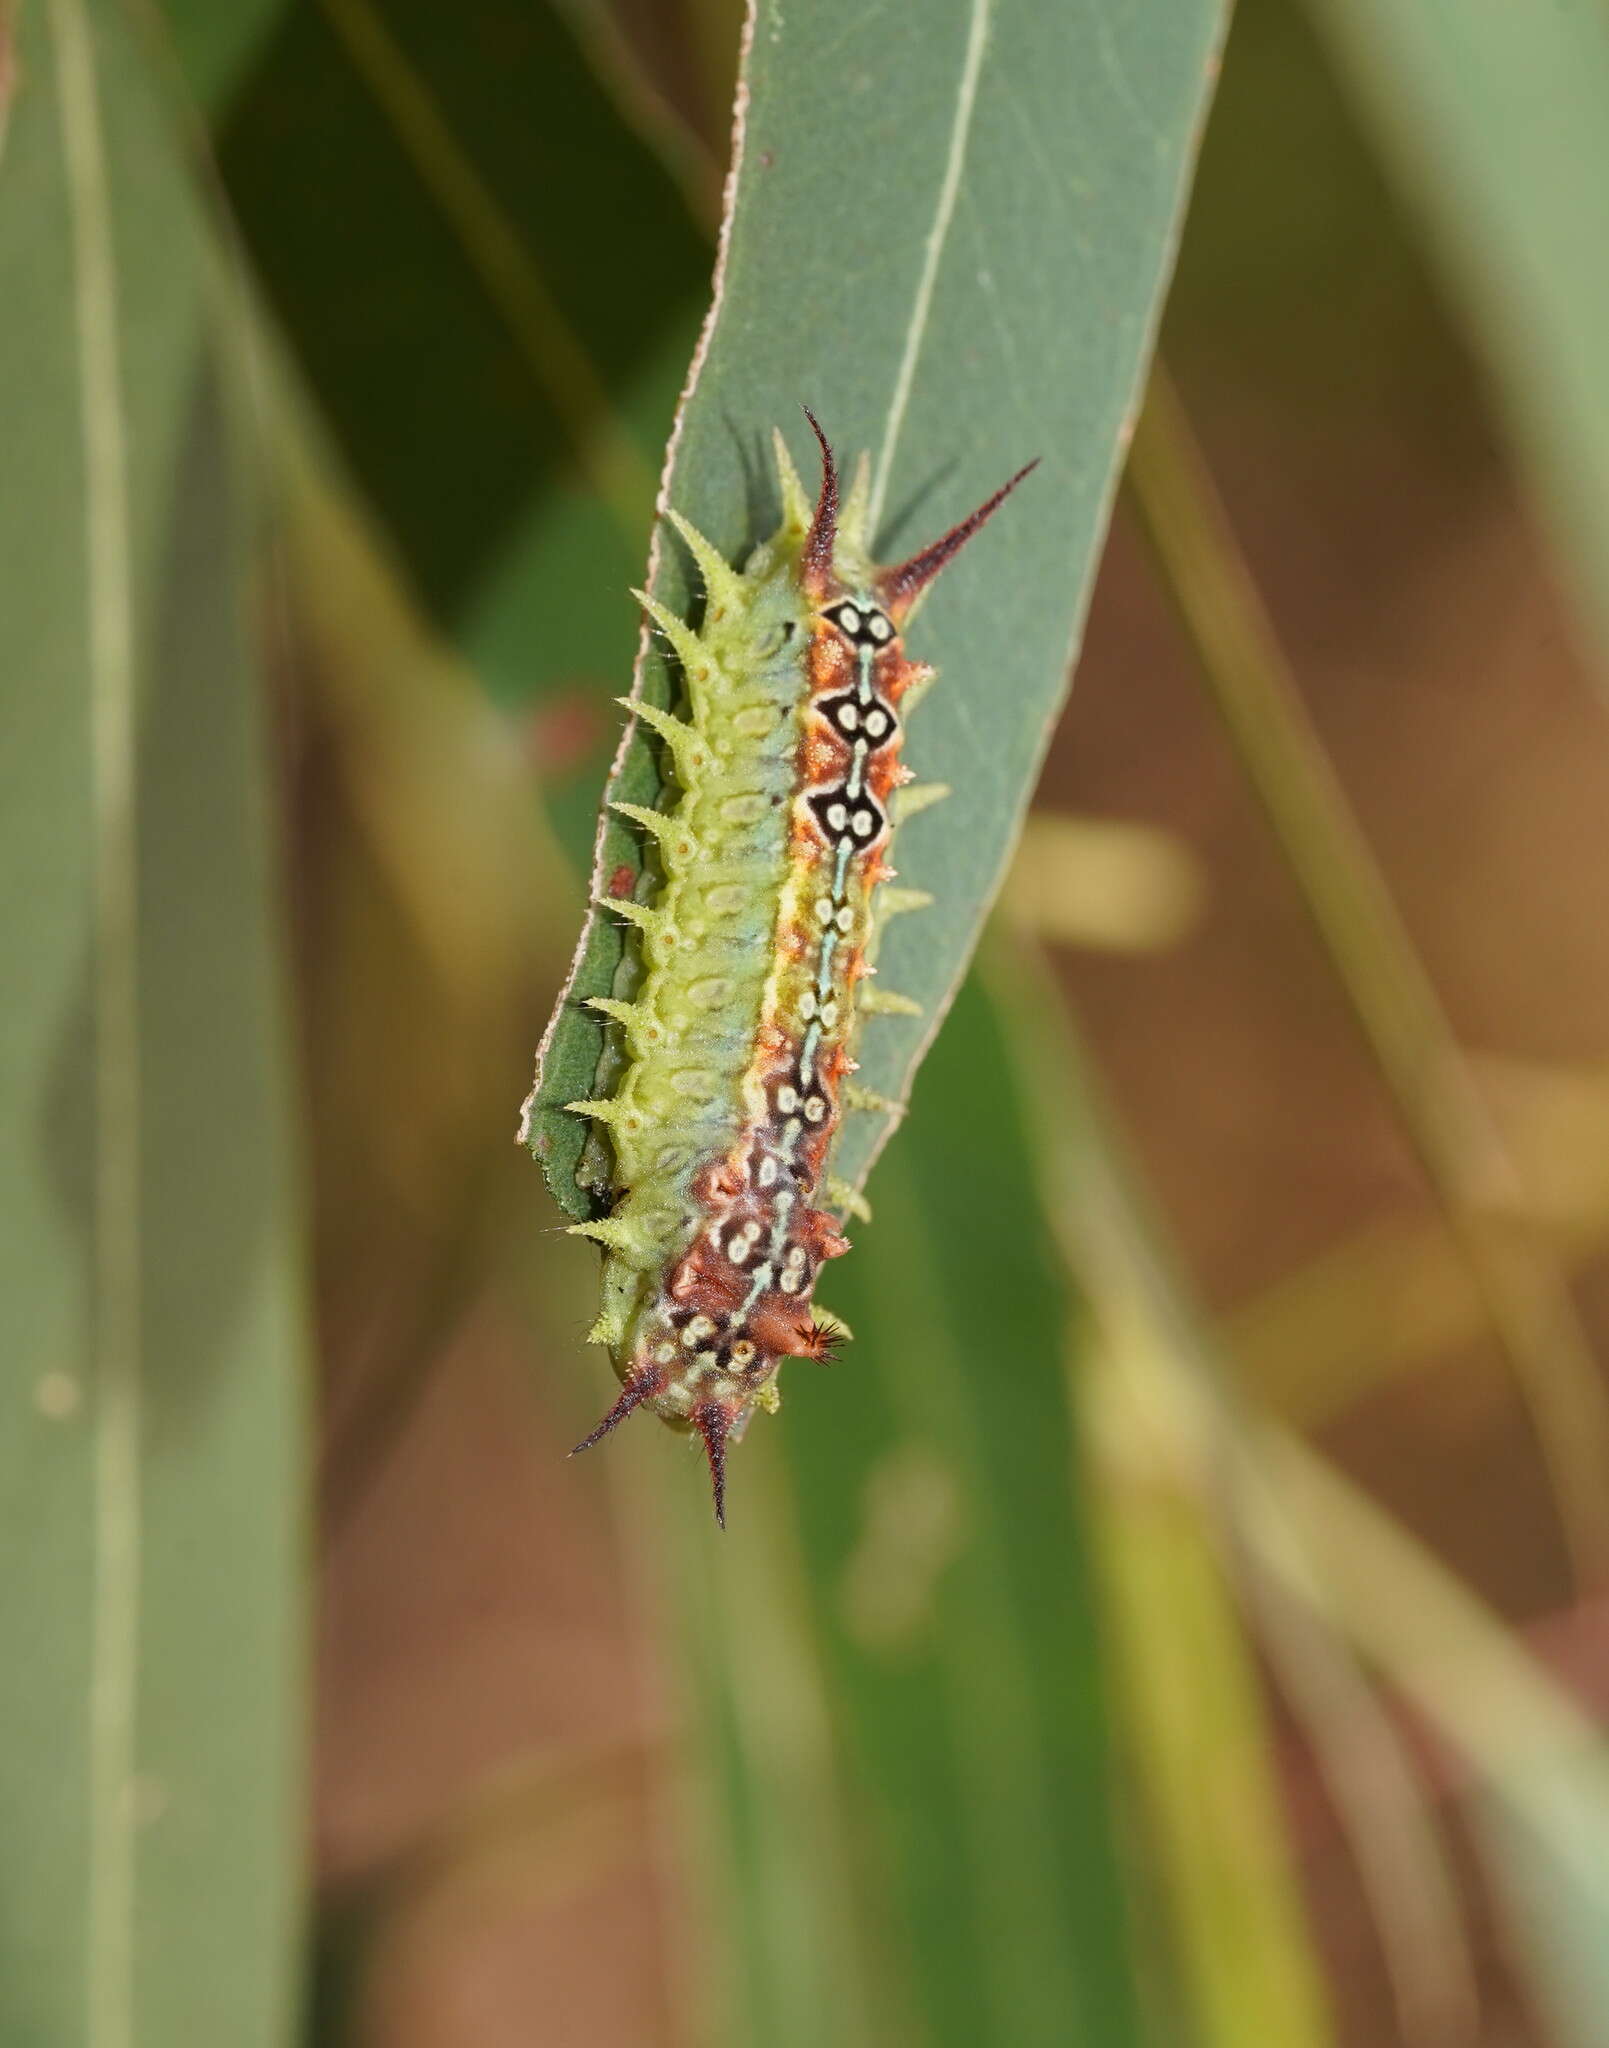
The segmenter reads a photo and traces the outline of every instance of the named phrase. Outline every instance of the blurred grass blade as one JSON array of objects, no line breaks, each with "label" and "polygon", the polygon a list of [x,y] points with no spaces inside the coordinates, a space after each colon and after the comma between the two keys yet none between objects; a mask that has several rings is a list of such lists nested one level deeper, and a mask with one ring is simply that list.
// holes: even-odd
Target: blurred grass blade
[{"label": "blurred grass blade", "polygon": [[1249,1642],[1225,1579],[1219,1511],[1200,1470],[1199,1402],[1187,1396],[1180,1306],[1153,1257],[1083,1080],[1080,1054],[1063,1019],[1059,991],[1029,953],[1000,942],[984,953],[988,983],[1009,1026],[1008,1043],[1037,1107],[1030,1172],[1037,1177],[1067,1265],[1088,1302],[1090,1322],[1081,1346],[1067,1355],[1098,1513],[1098,1547],[1117,1669],[1118,1724],[1170,1923],[1189,2038],[1219,2048],[1257,2040],[1318,2048],[1335,2038],[1322,1966],[1302,1914],[1277,1774],[1272,1726]]},{"label": "blurred grass blade", "polygon": [[[1605,1947],[1609,1896],[1590,1846],[1609,1834],[1609,1757],[1591,1721],[1486,1608],[1364,1494],[1284,1428],[1226,1411],[1202,1350],[1119,1172],[1092,1132],[1092,1109],[1045,1044],[1036,1075],[1048,1113],[1038,1127],[1082,1140],[1056,1146],[1066,1178],[1053,1211],[1103,1327],[1127,1338],[1127,1364],[1171,1361],[1171,1387],[1158,1375],[1149,1391],[1162,1398],[1141,1438],[1154,1457],[1153,1485],[1165,1491],[1170,1481],[1226,1508],[1258,1581],[1342,1639],[1416,1709],[1472,1773],[1478,1800],[1472,1813],[1499,1884],[1512,1894],[1546,2003],[1578,2009],[1587,1957]],[[1360,1754],[1355,1695],[1348,1726],[1308,1712],[1309,1686],[1289,1683],[1289,1653],[1267,1629],[1267,1591],[1256,1599],[1265,1644],[1310,1735],[1343,1819],[1358,1796],[1349,1835],[1404,2010],[1426,2019],[1426,2039],[1469,2038],[1475,1986],[1441,1850],[1415,1811],[1413,1782],[1376,1738],[1373,1757]],[[1017,1042],[1031,1048],[1055,1010],[1031,980],[1008,979]],[[1248,1883],[1248,1859],[1235,1836],[1236,1867],[1221,1883]],[[1247,2018],[1240,2039],[1291,2038]],[[1250,1971],[1227,1992],[1254,1995],[1259,1979]],[[1544,1935],[1537,1922],[1551,1907],[1559,1917]],[[1198,1835],[1187,1844],[1190,1865],[1202,1848]],[[1326,1752],[1327,1728],[1344,1739]],[[1273,1901],[1276,1922],[1289,1902]]]},{"label": "blurred grass blade", "polygon": [[[1527,1970],[1557,2048],[1602,2048],[1609,2005],[1609,1863],[1604,1854],[1605,1794],[1609,1789],[1609,1760],[1584,1753],[1525,1768],[1519,1810],[1501,1798],[1482,1795],[1473,1804],[1473,1817],[1498,1894],[1505,1905],[1510,1938]],[[1583,1779],[1593,1780],[1594,1796],[1582,1800]]]},{"label": "blurred grass blade", "polygon": [[[1210,1344],[1144,1210],[1050,979],[1033,954],[996,947],[986,956],[992,984],[1013,1024],[1012,1041],[1042,1104],[1040,1162],[1061,1241],[1096,1318],[1102,1374],[1084,1377],[1093,1399],[1082,1408],[1098,1470],[1107,1471],[1106,1546],[1171,1541],[1199,1585],[1203,1567],[1181,1540],[1191,1503],[1197,1544],[1213,1543],[1237,1570],[1248,1617],[1284,1699],[1303,1728],[1357,1864],[1408,2039],[1465,2040],[1476,2001],[1474,1970],[1447,1859],[1430,1818],[1419,1774],[1391,1720],[1372,1695],[1336,1619],[1314,1590],[1314,1573],[1266,1468],[1254,1419],[1228,1402]],[[1320,1961],[1279,1874],[1283,1852],[1278,1841],[1246,1839],[1245,1827],[1272,1819],[1267,1790],[1251,1793],[1237,1822],[1200,1821],[1199,1788],[1164,1758],[1159,1781],[1188,1795],[1158,1817],[1181,1837],[1159,1845],[1176,1866],[1179,1903],[1192,1915],[1181,1942],[1196,1948],[1201,2012],[1218,2020],[1223,2040],[1298,2038],[1331,2030]],[[1246,1889],[1239,1926],[1255,1963],[1237,1977],[1212,1944],[1236,1889]],[[1220,1704],[1237,1697],[1236,1646],[1220,1632],[1213,1649],[1224,1668],[1212,1693]],[[1141,1722],[1187,1743],[1191,1734],[1165,1701],[1142,1711]],[[1242,1724],[1232,1753],[1248,1786],[1256,1729]],[[1153,1673],[1165,1668],[1165,1653],[1142,1643]],[[1142,1619],[1164,1631],[1168,1618],[1156,1608]]]},{"label": "blurred grass blade", "polygon": [[1609,13],[1595,0],[1513,5],[1510,0],[1308,0],[1309,8],[1379,134],[1407,207],[1420,214],[1498,379],[1499,399],[1541,493],[1557,545],[1609,675],[1609,379],[1609,272],[1602,255],[1609,242]]},{"label": "blurred grass blade", "polygon": [[1322,2045],[1335,2039],[1321,1965],[1303,1918],[1296,1860],[1282,1805],[1273,1727],[1255,1654],[1220,1561],[1220,1541],[1191,1473],[1171,1468],[1168,1369],[1155,1353],[1166,1340],[1141,1300],[1123,1300],[1107,1276],[1099,1306],[1104,1341],[1081,1374],[1100,1516],[1100,1551],[1117,1668],[1122,1729],[1171,1921],[1194,2040],[1222,2048],[1253,2041]]},{"label": "blurred grass blade", "polygon": [[283,2048],[294,2016],[300,1873],[300,1305],[263,803],[265,756],[251,591],[254,498],[232,399],[213,361],[216,304],[204,229],[120,9],[88,0],[48,0],[20,17],[16,99],[0,177],[0,369],[0,610],[6,650],[9,784],[0,814],[11,975],[0,1053],[7,1142],[0,1186],[3,1291],[17,1333],[4,1358],[0,1477],[10,1561],[0,1589],[1,2036],[9,2040],[140,2048],[201,2041]]},{"label": "blurred grass blade", "polygon": [[[674,440],[663,495],[734,559],[774,527],[778,510],[766,441],[777,424],[804,455],[800,401],[812,405],[843,456],[870,449],[880,550],[894,558],[971,509],[1024,459],[1044,461],[1011,514],[937,587],[912,640],[947,670],[912,732],[911,760],[923,777],[952,785],[953,800],[900,837],[901,876],[937,897],[934,910],[892,926],[881,960],[889,982],[924,1004],[925,1018],[882,1021],[860,1050],[867,1086],[899,1101],[957,984],[998,881],[1066,686],[1118,460],[1155,324],[1223,23],[1217,0],[1143,0],[1116,16],[1102,4],[1049,9],[1032,0],[948,0],[871,19],[857,0],[788,7],[761,0],[754,17],[740,95],[741,133],[714,305]],[[559,1203],[579,1215],[586,1201],[574,1178],[586,1131],[561,1105],[592,1092],[604,1036],[580,1000],[610,987],[622,953],[615,920],[592,922],[547,1049],[533,1137]],[[619,765],[610,794],[650,801],[659,790],[658,758],[640,731]],[[849,1181],[862,1179],[891,1125],[868,1115],[841,1138],[836,1162]],[[656,546],[650,580],[658,597],[682,611],[693,597],[681,552]],[[600,838],[599,874],[641,865],[640,845],[619,819]],[[663,702],[667,680],[645,638],[637,686]]]},{"label": "blurred grass blade", "polygon": [[1602,1849],[1609,1836],[1609,1748],[1587,1712],[1506,1629],[1501,1620],[1379,1507],[1290,1433],[1271,1425],[1258,1432],[1257,1456],[1284,1500],[1331,1610],[1362,1652],[1421,1714],[1474,1777],[1471,1817],[1541,1997],[1569,2048],[1586,2048],[1602,2039],[1603,1958],[1609,1954],[1609,1883]]}]

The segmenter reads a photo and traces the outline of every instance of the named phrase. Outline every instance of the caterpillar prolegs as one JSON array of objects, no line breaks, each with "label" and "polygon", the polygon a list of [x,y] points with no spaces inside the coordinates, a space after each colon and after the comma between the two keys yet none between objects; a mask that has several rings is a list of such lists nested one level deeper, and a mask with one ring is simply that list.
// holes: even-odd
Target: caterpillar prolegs
[{"label": "caterpillar prolegs", "polygon": [[814,416],[806,412],[821,448],[822,484],[812,508],[779,433],[775,438],[783,523],[738,572],[681,516],[669,514],[704,579],[705,607],[699,632],[639,592],[681,667],[687,716],[630,703],[661,739],[681,799],[666,811],[616,804],[651,840],[662,885],[652,903],[604,897],[601,905],[633,925],[642,974],[631,1000],[595,996],[627,1061],[610,1096],[567,1105],[606,1130],[618,1199],[607,1218],[570,1226],[605,1250],[602,1306],[590,1338],[608,1346],[622,1392],[577,1451],[592,1447],[640,1406],[702,1439],[723,1527],[727,1453],[757,1409],[776,1410],[782,1361],[827,1358],[842,1327],[812,1304],[821,1265],[850,1248],[830,1207],[853,1214],[858,1200],[828,1176],[834,1138],[846,1110],[890,1107],[856,1088],[852,1044],[861,1017],[916,1008],[869,979],[882,922],[931,899],[896,887],[886,858],[897,819],[923,797],[900,758],[905,721],[935,672],[905,655],[903,629],[920,595],[1035,465],[1030,464],[939,540],[895,568],[877,569],[867,557],[868,471],[864,458],[842,505],[833,454]]}]

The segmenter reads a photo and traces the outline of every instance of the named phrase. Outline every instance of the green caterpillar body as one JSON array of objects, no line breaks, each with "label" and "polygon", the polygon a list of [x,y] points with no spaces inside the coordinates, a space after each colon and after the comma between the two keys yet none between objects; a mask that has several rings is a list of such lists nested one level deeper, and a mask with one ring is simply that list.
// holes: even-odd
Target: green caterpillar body
[{"label": "green caterpillar body", "polygon": [[861,1206],[826,1170],[844,1110],[890,1106],[855,1089],[851,1045],[859,1016],[916,1007],[867,983],[882,922],[930,899],[891,888],[886,855],[898,814],[943,791],[914,789],[899,758],[904,718],[934,673],[903,653],[902,626],[920,593],[1028,471],[1023,471],[941,541],[896,569],[878,571],[866,556],[867,464],[841,510],[831,449],[808,413],[822,450],[823,483],[812,510],[779,434],[776,439],[784,522],[737,572],[678,514],[669,515],[699,564],[707,599],[698,634],[646,596],[640,598],[676,654],[686,687],[686,719],[637,702],[630,707],[661,736],[681,799],[667,812],[617,804],[653,840],[663,884],[652,904],[602,899],[634,927],[642,973],[632,999],[591,998],[611,1020],[627,1063],[611,1096],[569,1105],[604,1128],[612,1150],[617,1201],[609,1217],[571,1227],[604,1247],[603,1303],[591,1338],[608,1346],[623,1391],[578,1451],[592,1446],[642,1404],[702,1439],[723,1524],[726,1452],[757,1408],[775,1410],[783,1359],[827,1356],[842,1327],[812,1306],[820,1266],[849,1247],[826,1203],[847,1214]]}]

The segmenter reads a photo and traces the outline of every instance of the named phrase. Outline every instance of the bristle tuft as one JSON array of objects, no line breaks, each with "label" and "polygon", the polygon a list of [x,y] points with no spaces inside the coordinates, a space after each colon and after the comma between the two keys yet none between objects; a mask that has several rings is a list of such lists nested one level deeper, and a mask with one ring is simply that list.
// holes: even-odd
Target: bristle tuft
[{"label": "bristle tuft", "polygon": [[818,1315],[802,1323],[799,1332],[802,1348],[799,1355],[821,1364],[829,1364],[835,1361],[842,1338],[842,1332],[832,1327]]}]

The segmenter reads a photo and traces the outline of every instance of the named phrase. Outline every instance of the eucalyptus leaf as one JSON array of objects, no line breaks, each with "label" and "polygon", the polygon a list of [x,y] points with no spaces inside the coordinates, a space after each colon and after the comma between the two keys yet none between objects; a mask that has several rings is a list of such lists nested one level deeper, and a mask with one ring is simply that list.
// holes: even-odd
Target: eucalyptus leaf
[{"label": "eucalyptus leaf", "polygon": [[267,762],[254,604],[255,482],[224,364],[207,227],[122,8],[95,0],[47,0],[17,16],[17,86],[0,174],[0,616],[5,636],[7,786],[0,816],[9,976],[0,1041],[0,1092],[8,1138],[0,1168],[0,1275],[13,1333],[0,1362],[0,1485],[8,1563],[0,1585],[0,2039],[123,2048],[209,2042],[283,2048],[295,2020],[301,1865],[301,1304],[271,880],[264,830]]},{"label": "eucalyptus leaf", "polygon": [[[899,1103],[958,983],[999,880],[1066,687],[1117,470],[1147,359],[1223,23],[1217,0],[1149,0],[1116,14],[1099,0],[1050,9],[1030,0],[955,0],[886,12],[841,0],[801,8],[760,0],[753,17],[740,90],[738,151],[713,306],[674,437],[662,494],[734,560],[775,527],[780,509],[766,445],[775,424],[804,452],[800,403],[810,404],[843,456],[870,450],[878,551],[895,560],[964,515],[1025,460],[1042,457],[1041,471],[938,585],[911,637],[912,651],[942,668],[910,736],[906,755],[923,779],[952,785],[953,800],[911,822],[896,846],[902,883],[934,894],[936,907],[892,926],[878,960],[887,983],[921,1003],[922,1018],[879,1020],[857,1047],[867,1085]],[[612,987],[623,948],[614,919],[592,917],[546,1042],[529,1135],[558,1202],[574,1216],[589,1205],[575,1178],[586,1131],[561,1105],[594,1093],[604,1033],[581,1002]],[[650,801],[662,783],[657,753],[637,728],[618,757],[608,795]],[[868,1114],[841,1137],[835,1165],[852,1184],[862,1182],[892,1123]],[[696,591],[680,550],[656,545],[650,587],[672,610],[688,611]],[[635,835],[614,820],[601,827],[593,891],[642,859]],[[645,639],[633,689],[665,703],[670,681]]]}]

